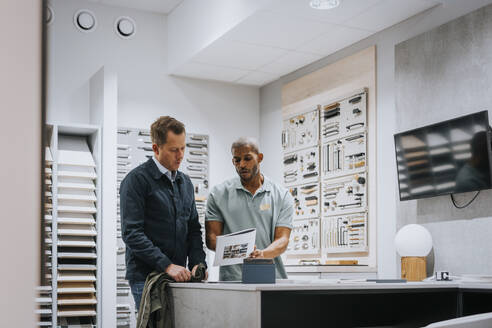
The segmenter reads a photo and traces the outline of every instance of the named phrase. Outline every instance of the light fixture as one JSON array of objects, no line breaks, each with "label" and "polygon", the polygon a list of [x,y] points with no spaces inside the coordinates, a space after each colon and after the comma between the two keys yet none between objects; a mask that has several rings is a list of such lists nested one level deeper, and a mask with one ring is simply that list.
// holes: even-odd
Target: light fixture
[{"label": "light fixture", "polygon": [[136,32],[136,26],[135,22],[132,18],[124,16],[123,16],[116,19],[114,27],[117,35],[124,39],[128,39],[132,37]]},{"label": "light fixture", "polygon": [[401,277],[410,281],[421,281],[427,277],[426,272],[426,257],[432,249],[432,237],[428,230],[423,226],[416,224],[409,224],[401,228],[395,236],[395,245],[397,251],[401,257]]},{"label": "light fixture", "polygon": [[310,6],[315,9],[323,10],[332,9],[338,7],[340,4],[341,0],[311,0],[310,2]]},{"label": "light fixture", "polygon": [[46,6],[46,13],[45,20],[46,24],[50,25],[53,22],[54,18],[54,14],[53,10],[50,6]]},{"label": "light fixture", "polygon": [[83,32],[90,32],[95,30],[97,26],[97,22],[94,13],[86,9],[81,9],[83,10],[78,10],[74,15],[74,24],[76,28]]}]

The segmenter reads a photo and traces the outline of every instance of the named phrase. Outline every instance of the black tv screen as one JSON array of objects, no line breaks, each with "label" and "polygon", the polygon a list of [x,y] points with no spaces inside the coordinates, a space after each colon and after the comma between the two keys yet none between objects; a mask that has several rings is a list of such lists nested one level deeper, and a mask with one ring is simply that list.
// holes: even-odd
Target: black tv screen
[{"label": "black tv screen", "polygon": [[488,189],[492,188],[491,174],[492,170],[491,161],[491,136],[487,110],[416,129],[395,134],[395,145],[400,196],[400,200],[406,200],[437,196],[441,195]]}]

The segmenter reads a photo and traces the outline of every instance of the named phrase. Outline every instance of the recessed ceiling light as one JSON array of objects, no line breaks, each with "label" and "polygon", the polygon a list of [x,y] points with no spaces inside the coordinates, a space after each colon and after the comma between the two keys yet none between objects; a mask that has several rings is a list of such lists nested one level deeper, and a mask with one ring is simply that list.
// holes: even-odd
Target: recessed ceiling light
[{"label": "recessed ceiling light", "polygon": [[97,25],[97,22],[94,13],[88,10],[84,9],[77,11],[74,15],[74,23],[75,25],[80,31],[85,32],[89,32],[94,31]]},{"label": "recessed ceiling light", "polygon": [[51,24],[53,22],[54,18],[54,14],[53,10],[50,6],[46,6],[46,13],[45,20],[46,24]]},{"label": "recessed ceiling light", "polygon": [[310,6],[315,9],[324,10],[331,9],[335,8],[339,6],[341,0],[311,0],[310,2]]},{"label": "recessed ceiling light", "polygon": [[127,39],[131,37],[135,34],[136,30],[136,25],[134,20],[129,17],[124,16],[116,19],[115,24],[115,31],[117,35],[125,39]]}]

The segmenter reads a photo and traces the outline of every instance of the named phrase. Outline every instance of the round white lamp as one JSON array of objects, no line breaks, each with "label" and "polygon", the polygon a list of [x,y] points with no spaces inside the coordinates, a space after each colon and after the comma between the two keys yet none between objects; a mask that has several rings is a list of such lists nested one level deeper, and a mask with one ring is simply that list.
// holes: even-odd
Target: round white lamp
[{"label": "round white lamp", "polygon": [[397,251],[401,257],[401,277],[410,281],[421,281],[427,277],[426,272],[426,257],[432,249],[432,237],[428,230],[423,226],[415,224],[410,224],[401,228],[395,236],[395,245]]}]

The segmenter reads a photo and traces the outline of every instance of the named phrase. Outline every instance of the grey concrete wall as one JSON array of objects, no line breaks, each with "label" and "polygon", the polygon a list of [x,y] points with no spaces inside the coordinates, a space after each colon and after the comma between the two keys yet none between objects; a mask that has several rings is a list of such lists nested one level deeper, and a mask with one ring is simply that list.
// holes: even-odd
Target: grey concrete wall
[{"label": "grey concrete wall", "polygon": [[[482,7],[491,4],[492,0],[447,0],[442,4],[402,22],[302,68],[275,81],[261,88],[260,93],[260,147],[266,155],[261,169],[271,178],[281,181],[282,166],[280,137],[281,133],[281,93],[282,85],[360,51],[372,45],[376,45],[377,57],[377,205],[378,216],[377,231],[378,241],[377,250],[378,273],[380,277],[398,277],[399,266],[394,245],[394,239],[397,223],[401,226],[401,210],[397,208],[399,201],[397,194],[397,185],[393,135],[397,130],[395,104],[395,45],[433,29]],[[460,218],[466,219],[466,212],[459,212]],[[479,198],[476,203],[483,203]],[[453,210],[446,205],[447,210]]]},{"label": "grey concrete wall", "polygon": [[[492,115],[492,4],[482,8],[401,43],[395,46],[395,77],[396,123],[397,131],[402,131],[437,122],[485,109]],[[449,195],[410,201],[398,202],[397,211],[397,229],[407,223],[419,223],[428,228],[432,235],[434,242],[433,257],[435,270],[450,270],[452,274],[471,273],[483,273],[492,274],[492,190],[487,190],[482,192],[470,206],[464,209],[457,209],[453,206]],[[456,195],[458,204],[466,203],[473,197],[475,192]]]}]

